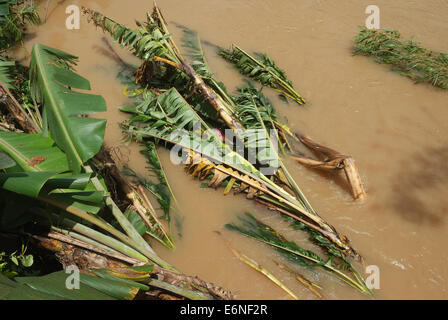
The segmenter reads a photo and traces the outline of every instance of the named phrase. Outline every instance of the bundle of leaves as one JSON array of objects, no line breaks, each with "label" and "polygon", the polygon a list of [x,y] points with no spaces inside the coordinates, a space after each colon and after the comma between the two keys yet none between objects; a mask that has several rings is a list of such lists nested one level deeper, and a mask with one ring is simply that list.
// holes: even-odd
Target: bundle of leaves
[{"label": "bundle of leaves", "polygon": [[412,40],[403,41],[399,32],[395,30],[376,30],[360,27],[360,32],[355,38],[354,54],[370,56],[374,57],[376,62],[388,64],[392,66],[392,70],[415,81],[416,83],[425,82],[444,89],[448,89],[448,54],[433,51]]}]

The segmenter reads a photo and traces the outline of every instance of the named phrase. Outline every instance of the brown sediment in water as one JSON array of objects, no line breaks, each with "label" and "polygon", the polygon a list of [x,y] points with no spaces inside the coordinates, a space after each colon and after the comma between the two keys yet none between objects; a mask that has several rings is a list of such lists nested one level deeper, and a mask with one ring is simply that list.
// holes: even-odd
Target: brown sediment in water
[{"label": "brown sediment in water", "polygon": [[[277,2],[197,0],[185,2],[167,0],[158,2],[169,22],[173,21],[198,31],[202,39],[224,47],[235,43],[247,50],[266,52],[287,72],[295,87],[308,100],[304,108],[294,104],[285,105],[274,94],[270,94],[280,116],[285,119],[291,128],[306,134],[323,144],[350,154],[356,161],[368,195],[366,203],[355,203],[343,185],[328,174],[321,174],[302,167],[291,159],[285,160],[287,167],[318,213],[349,238],[369,264],[380,267],[380,290],[374,290],[378,299],[407,298],[448,298],[447,288],[448,272],[445,253],[448,207],[446,196],[447,177],[448,107],[446,91],[423,84],[417,85],[364,57],[352,56],[351,50],[358,25],[364,24],[367,1],[346,0],[342,3],[329,1],[290,1],[278,6]],[[224,224],[236,221],[236,215],[249,211],[289,238],[307,247],[306,235],[291,229],[277,214],[246,200],[242,196],[222,195],[222,190],[200,189],[200,183],[185,174],[182,167],[173,165],[169,160],[169,153],[163,150],[160,155],[185,219],[181,238],[176,238],[176,249],[171,251],[154,244],[161,257],[187,274],[193,274],[230,290],[240,298],[269,299],[288,299],[289,295],[236,259],[214,232],[218,229],[239,252],[246,253],[269,270],[302,299],[315,299],[314,295],[296,282],[292,274],[278,268],[273,260],[288,264],[323,288],[322,292],[327,299],[362,299],[360,294],[327,274],[310,272],[287,262],[275,251],[259,243],[223,229]],[[115,61],[101,52],[107,48],[102,41],[103,33],[82,19],[80,30],[66,30],[65,25],[65,4],[50,9],[47,23],[36,30],[36,35],[25,44],[29,50],[35,41],[67,51],[80,57],[78,72],[90,80],[94,92],[105,96],[109,112],[97,116],[108,118],[106,144],[110,146],[120,146],[123,157],[129,159],[129,165],[141,175],[146,173],[146,160],[139,154],[140,146],[122,144],[118,123],[129,116],[118,111],[117,107],[127,102],[116,74],[119,69]],[[448,52],[448,43],[439,41],[448,37],[445,18],[448,13],[448,4],[438,1],[396,1],[376,1],[381,11],[381,27],[400,30],[405,38],[411,37],[436,51]],[[122,0],[85,1],[72,2],[95,9],[132,27],[135,19],[144,20],[144,11],[153,9],[151,2],[128,0],[124,11]],[[215,54],[213,47],[204,45],[208,60],[217,77],[231,89],[242,83],[240,75]],[[116,50],[128,62],[140,63],[124,50]],[[170,23],[170,29],[177,41],[182,31]]]}]

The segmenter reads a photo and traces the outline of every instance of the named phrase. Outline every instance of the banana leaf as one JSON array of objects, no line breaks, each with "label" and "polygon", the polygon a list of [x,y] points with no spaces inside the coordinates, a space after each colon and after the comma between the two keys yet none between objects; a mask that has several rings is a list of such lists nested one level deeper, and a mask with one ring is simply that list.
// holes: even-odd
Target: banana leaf
[{"label": "banana leaf", "polygon": [[31,93],[35,101],[43,105],[43,131],[46,136],[50,130],[53,138],[58,146],[67,156],[69,167],[75,174],[80,172],[82,165],[99,151],[103,142],[106,123],[105,119],[88,118],[82,116],[106,111],[106,106],[104,98],[98,95],[87,94],[76,91],[73,89],[91,90],[89,81],[74,72],[73,67],[76,63],[77,57],[62,51],[39,44],[34,44],[30,65],[30,81]]},{"label": "banana leaf", "polygon": [[[186,152],[188,171],[195,177],[203,178],[213,173],[214,177],[211,181],[211,186],[216,187],[220,186],[224,180],[233,180],[231,187],[236,187],[236,192],[247,191],[248,197],[252,198],[257,195],[282,206],[293,212],[295,216],[304,215],[326,232],[326,236],[338,247],[347,254],[355,253],[332,227],[316,214],[305,210],[303,204],[263,174],[246,159],[221,141],[212,130],[210,130],[194,110],[180,95],[174,88],[158,96],[152,96],[151,100],[132,110],[136,115],[123,124],[124,131],[138,141],[151,140],[163,145],[175,145],[177,150]],[[202,123],[204,131],[199,130],[195,123]],[[318,242],[326,248],[326,243]],[[312,224],[308,224],[312,228],[314,228]]]},{"label": "banana leaf", "polygon": [[68,161],[64,153],[56,146],[51,138],[42,136],[42,134],[31,134],[8,132],[0,132],[0,149],[15,161],[16,166],[8,168],[6,173],[0,173],[0,179],[2,188],[20,194],[36,198],[41,194],[48,195],[52,198],[77,207],[92,213],[96,213],[104,206],[102,193],[95,190],[90,182],[91,173],[87,173],[76,175],[69,173]]},{"label": "banana leaf", "polygon": [[[337,263],[333,262],[333,256],[329,260],[325,260],[317,254],[311,250],[305,249],[300,246],[296,243],[288,240],[271,227],[258,220],[247,212],[244,217],[238,217],[243,225],[230,224],[226,224],[225,227],[230,230],[236,231],[242,234],[271,246],[275,248],[287,258],[303,267],[309,268],[316,267],[322,268],[350,286],[358,290],[364,294],[373,295],[372,291],[368,288],[366,284],[349,262],[342,258]],[[347,270],[354,275],[351,277],[342,271]]]},{"label": "banana leaf", "polygon": [[[85,163],[98,153],[103,143],[106,124],[106,120],[87,117],[87,115],[106,111],[106,104],[103,96],[82,93],[73,89],[90,90],[90,82],[73,71],[77,61],[77,57],[57,49],[51,48],[41,44],[35,44],[33,48],[29,71],[31,92],[32,98],[43,106],[43,135],[47,136],[49,131],[57,146],[66,154],[70,170],[75,174],[81,173],[81,167],[88,173],[93,173],[92,169]],[[91,180],[96,190],[103,193],[105,203],[121,226],[136,245],[140,247],[145,253],[169,268],[172,267],[159,260],[154,251],[129,222],[107,192],[103,184],[94,176]],[[61,207],[61,204],[47,198],[53,204]]]},{"label": "banana leaf", "polygon": [[12,67],[16,65],[14,61],[10,61],[5,58],[1,56],[0,57],[0,82],[3,83],[6,88],[10,89],[13,87],[12,84],[13,81],[12,76]]},{"label": "banana leaf", "polygon": [[140,289],[141,285],[132,281],[123,282],[122,279],[112,276],[107,278],[103,277],[98,277],[86,274],[80,274],[80,288],[75,290],[66,287],[66,281],[69,275],[64,271],[60,271],[45,276],[35,277],[18,277],[13,280],[6,279],[3,275],[0,274],[0,286],[1,290],[0,299],[24,299],[29,298],[35,300],[114,300],[114,299],[127,300],[133,299]]},{"label": "banana leaf", "polygon": [[191,62],[190,63],[193,68],[199,76],[201,76],[208,85],[225,100],[225,101],[234,111],[235,106],[234,102],[228,94],[225,85],[217,79],[211,70],[207,62],[200,38],[197,32],[188,28],[184,28],[184,33],[182,39],[183,45],[186,49],[186,56],[190,58]]},{"label": "banana leaf", "polygon": [[266,86],[268,86],[279,92],[286,102],[287,101],[285,97],[289,97],[296,102],[301,105],[306,102],[303,98],[294,88],[291,81],[287,77],[285,72],[279,68],[271,58],[267,54],[255,53],[255,58],[239,47],[234,45],[230,51],[222,48],[218,48],[218,54],[226,60],[235,64],[235,66],[241,74],[245,75],[261,83]]},{"label": "banana leaf", "polygon": [[0,155],[0,169],[6,169],[12,167],[16,165],[16,163],[8,154],[1,152]]}]

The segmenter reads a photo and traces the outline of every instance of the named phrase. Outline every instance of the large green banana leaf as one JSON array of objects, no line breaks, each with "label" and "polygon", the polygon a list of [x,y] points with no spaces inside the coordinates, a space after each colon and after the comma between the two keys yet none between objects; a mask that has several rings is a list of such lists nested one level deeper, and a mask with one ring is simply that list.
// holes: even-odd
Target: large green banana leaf
[{"label": "large green banana leaf", "polygon": [[82,174],[73,176],[63,175],[58,175],[54,172],[35,172],[31,173],[23,172],[18,172],[14,173],[0,173],[0,186],[4,189],[31,197],[37,198],[43,188],[47,187],[51,188],[84,189],[89,181],[90,174]]},{"label": "large green banana leaf", "polygon": [[63,152],[57,147],[52,139],[48,137],[43,137],[42,134],[31,134],[7,132],[0,132],[0,150],[4,152],[11,160],[15,161],[16,165],[7,169],[7,173],[0,173],[0,186],[4,189],[20,194],[35,198],[42,194],[49,195],[54,199],[69,205],[73,205],[81,209],[91,213],[96,213],[99,209],[103,207],[103,196],[101,192],[96,191],[90,182],[90,178],[91,174],[83,174],[73,175],[67,171],[69,170],[67,158]]},{"label": "large green banana leaf", "polygon": [[56,49],[51,48],[41,44],[35,44],[33,48],[30,66],[30,78],[31,94],[35,100],[43,105],[44,135],[50,130],[53,138],[57,145],[67,156],[69,168],[76,174],[80,172],[82,165],[99,151],[103,142],[106,124],[106,120],[85,117],[85,115],[106,111],[106,104],[104,98],[100,96],[78,92],[72,89],[90,90],[90,82],[73,71],[73,67],[76,63],[77,57]]},{"label": "large green banana leaf", "polygon": [[43,137],[42,134],[30,134],[10,132],[0,132],[0,149],[4,152],[8,154],[11,158],[15,160],[18,166],[16,171],[35,172],[46,172],[50,171],[60,173],[69,171],[68,163],[65,154],[57,147],[52,139],[48,137]]},{"label": "large green banana leaf", "polygon": [[[102,300],[125,299],[132,300],[142,287],[142,285],[136,282],[130,280],[126,281],[108,274],[108,277],[98,277],[86,274],[80,274],[80,282],[79,289],[68,289],[66,285],[67,278],[71,275],[61,271],[47,275],[38,277],[19,277],[11,280],[0,274],[0,300],[28,299],[37,300]],[[143,288],[148,289],[145,285]]]}]

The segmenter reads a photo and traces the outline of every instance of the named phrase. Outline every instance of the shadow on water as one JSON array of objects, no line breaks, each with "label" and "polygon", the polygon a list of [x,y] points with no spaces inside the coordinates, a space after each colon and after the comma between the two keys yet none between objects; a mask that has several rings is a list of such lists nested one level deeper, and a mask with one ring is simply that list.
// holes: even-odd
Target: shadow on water
[{"label": "shadow on water", "polygon": [[426,224],[436,226],[440,226],[445,223],[445,219],[448,213],[448,199],[447,195],[448,177],[448,147],[442,148],[431,148],[416,154],[411,158],[407,159],[399,173],[393,177],[392,196],[392,205],[396,211],[405,219],[416,224]]}]

